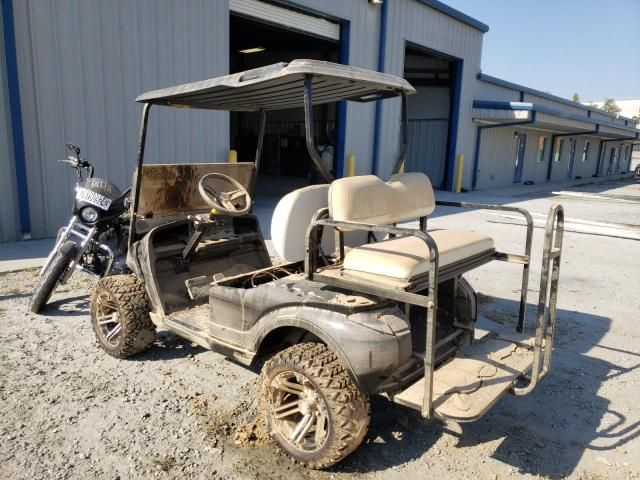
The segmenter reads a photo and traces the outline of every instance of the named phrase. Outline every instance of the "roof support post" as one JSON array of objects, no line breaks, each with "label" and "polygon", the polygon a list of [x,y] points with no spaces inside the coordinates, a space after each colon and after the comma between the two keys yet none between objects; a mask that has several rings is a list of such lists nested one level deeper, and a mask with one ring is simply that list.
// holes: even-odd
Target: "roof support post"
[{"label": "roof support post", "polygon": [[142,179],[141,170],[143,164],[144,158],[149,112],[151,107],[151,103],[144,103],[143,105],[139,136],[137,159],[137,164],[136,164],[133,195],[133,200],[131,210],[130,228],[128,242],[128,251],[132,253],[136,227],[136,220],[140,194],[140,187]]},{"label": "roof support post", "polygon": [[549,161],[547,168],[547,175],[546,180],[549,181],[551,177],[553,161],[553,157],[555,152],[555,145],[557,137],[571,137],[578,136],[591,135],[599,133],[599,124],[597,124],[595,130],[586,132],[577,132],[558,134],[552,134],[551,139],[551,145]]},{"label": "roof support post", "polygon": [[263,147],[263,143],[265,131],[266,121],[266,112],[263,108],[260,111],[260,123],[257,141],[257,143],[254,162],[256,170],[256,175],[259,171],[260,161]]},{"label": "roof support post", "polygon": [[401,142],[399,155],[393,170],[393,174],[397,174],[403,169],[407,154],[408,154],[408,125],[407,102],[406,94],[403,93],[401,97],[401,135]]},{"label": "roof support post", "polygon": [[510,122],[501,124],[485,125],[479,125],[477,128],[476,140],[475,144],[473,165],[472,188],[474,190],[476,189],[478,177],[479,163],[482,132],[487,129],[502,128],[524,125],[531,124],[536,121],[536,112],[532,111],[530,119],[521,121]]},{"label": "roof support post", "polygon": [[314,138],[314,123],[313,114],[312,91],[312,75],[306,75],[304,82],[304,100],[305,122],[305,133],[307,149],[310,156],[316,167],[327,182],[330,183],[335,179],[331,172],[323,163],[316,149]]}]

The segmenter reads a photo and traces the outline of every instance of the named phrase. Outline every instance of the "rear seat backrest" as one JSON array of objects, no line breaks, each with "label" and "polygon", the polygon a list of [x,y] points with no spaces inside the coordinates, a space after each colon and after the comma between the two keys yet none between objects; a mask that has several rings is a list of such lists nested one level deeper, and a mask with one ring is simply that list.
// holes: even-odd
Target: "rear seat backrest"
[{"label": "rear seat backrest", "polygon": [[[271,230],[272,245],[279,258],[289,263],[305,259],[305,246],[307,230],[315,213],[320,209],[327,207],[329,185],[323,184],[309,186],[298,189],[284,196],[277,205],[272,215]],[[353,247],[366,244],[368,240],[367,232],[361,231],[354,231],[345,233],[344,242],[346,246]],[[324,252],[328,255],[335,250],[335,239],[333,230],[328,228],[323,231],[321,246]]]},{"label": "rear seat backrest", "polygon": [[369,175],[343,178],[334,181],[329,188],[328,198],[329,213],[331,218],[338,221],[349,221],[358,223],[379,224],[391,224],[414,220],[421,217],[430,215],[435,207],[435,199],[432,187],[428,177],[421,172],[412,172],[395,175],[386,183],[374,175]]},{"label": "rear seat backrest", "polygon": [[319,209],[327,207],[327,197],[328,185],[313,185],[290,192],[281,199],[273,212],[271,224],[271,236],[273,248],[281,259],[290,262],[302,260],[305,256],[305,248],[306,232],[313,216]]}]

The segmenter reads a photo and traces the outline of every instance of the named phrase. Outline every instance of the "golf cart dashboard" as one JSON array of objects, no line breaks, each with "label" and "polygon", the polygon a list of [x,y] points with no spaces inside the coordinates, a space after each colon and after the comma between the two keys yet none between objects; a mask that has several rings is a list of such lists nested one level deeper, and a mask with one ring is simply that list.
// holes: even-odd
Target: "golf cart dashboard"
[{"label": "golf cart dashboard", "polygon": [[235,231],[232,217],[228,215],[207,213],[205,214],[189,215],[188,219],[191,223],[194,231],[199,232],[203,232],[207,238],[211,237],[216,238],[223,238],[226,236],[234,235]]}]

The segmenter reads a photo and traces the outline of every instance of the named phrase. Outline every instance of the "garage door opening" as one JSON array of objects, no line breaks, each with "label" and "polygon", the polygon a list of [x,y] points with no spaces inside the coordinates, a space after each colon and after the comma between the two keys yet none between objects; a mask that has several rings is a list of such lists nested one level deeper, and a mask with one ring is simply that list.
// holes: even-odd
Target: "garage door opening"
[{"label": "garage door opening", "polygon": [[405,59],[404,76],[418,91],[408,100],[408,132],[409,150],[405,171],[419,171],[427,174],[435,188],[446,189],[448,164],[453,160],[448,158],[451,133],[451,120],[454,115],[457,62],[408,44],[405,49]]},{"label": "garage door opening", "polygon": [[[230,74],[279,62],[288,62],[297,58],[323,60],[337,62],[339,58],[339,42],[261,22],[254,19],[232,14],[230,18]],[[305,137],[304,109],[297,108],[268,112],[257,186],[261,189],[269,188],[269,192],[277,196],[307,184],[323,182],[307,151]],[[260,114],[256,112],[232,112],[230,118],[230,147],[238,152],[238,161],[253,161],[256,147],[260,122]],[[317,148],[326,165],[335,173],[335,165],[337,137],[336,132],[336,105],[329,104],[314,107],[314,129]]]}]

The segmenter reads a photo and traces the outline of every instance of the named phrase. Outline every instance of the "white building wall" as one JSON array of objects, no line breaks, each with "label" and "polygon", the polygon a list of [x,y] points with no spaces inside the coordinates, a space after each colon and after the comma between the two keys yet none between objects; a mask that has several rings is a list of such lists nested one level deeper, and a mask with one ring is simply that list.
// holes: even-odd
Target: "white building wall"
[{"label": "white building wall", "polygon": [[516,102],[520,101],[520,95],[518,91],[476,79],[476,85],[474,98],[476,99],[512,102]]},{"label": "white building wall", "polygon": [[[463,186],[470,187],[472,171],[470,159],[473,151],[474,126],[471,115],[476,76],[480,70],[480,63],[483,33],[476,29],[428,7],[414,0],[396,0],[388,4],[387,42],[385,56],[385,72],[402,76],[404,71],[405,42],[409,42],[444,54],[464,60],[462,77],[458,132],[456,146],[456,156],[463,153],[467,159],[465,163]],[[385,178],[390,175],[398,153],[399,139],[400,99],[382,102],[383,115],[381,132],[378,176]]]},{"label": "white building wall", "polygon": [[[141,107],[133,101],[140,92],[228,73],[228,4],[226,0],[190,0],[189,5],[168,0],[24,0],[14,3],[15,28],[31,211],[32,235],[38,237],[52,235],[69,216],[74,182],[73,172],[56,161],[66,155],[64,141],[76,142],[95,166],[97,176],[109,178],[123,188],[130,184],[136,156]],[[224,112],[191,112],[158,108],[151,112],[146,157],[151,162],[212,162],[225,160],[229,141],[228,114]]]}]

